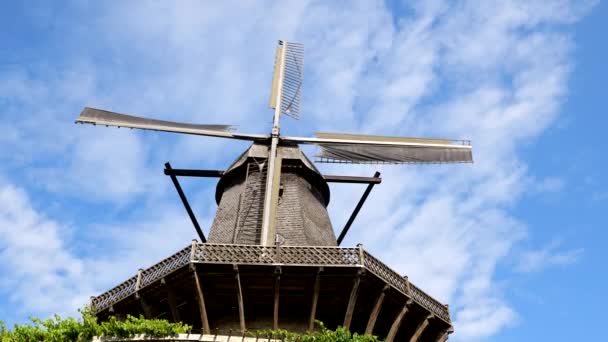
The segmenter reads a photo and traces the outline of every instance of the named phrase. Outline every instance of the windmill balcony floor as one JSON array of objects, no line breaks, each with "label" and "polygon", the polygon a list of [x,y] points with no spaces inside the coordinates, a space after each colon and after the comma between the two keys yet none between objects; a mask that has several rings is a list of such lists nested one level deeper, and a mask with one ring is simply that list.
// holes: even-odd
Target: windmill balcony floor
[{"label": "windmill balcony floor", "polygon": [[119,317],[130,314],[185,322],[193,326],[193,332],[214,333],[240,333],[262,329],[278,328],[301,332],[312,329],[314,320],[321,320],[330,330],[342,324],[354,332],[369,333],[396,341],[409,340],[416,335],[421,341],[434,341],[443,339],[452,328],[448,307],[437,301],[359,246],[352,248],[295,246],[267,247],[256,245],[208,244],[195,242],[149,268],[139,270],[135,275],[108,291],[91,299],[91,305],[96,309],[98,318],[104,320],[111,315]]}]

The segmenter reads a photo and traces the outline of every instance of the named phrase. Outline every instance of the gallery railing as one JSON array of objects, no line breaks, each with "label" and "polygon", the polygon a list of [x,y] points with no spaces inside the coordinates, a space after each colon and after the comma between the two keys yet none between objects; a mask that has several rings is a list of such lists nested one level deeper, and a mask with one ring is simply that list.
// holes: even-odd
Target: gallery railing
[{"label": "gallery railing", "polygon": [[137,274],[110,290],[96,297],[92,297],[91,304],[99,311],[104,310],[112,305],[173,272],[191,263],[216,264],[273,265],[306,266],[343,267],[363,267],[380,278],[395,289],[402,293],[440,318],[449,323],[450,319],[448,308],[409,282],[408,278],[402,276],[363,249],[361,245],[353,248],[306,246],[293,246],[269,247],[254,245],[210,244],[193,242],[191,246],[186,247],[173,255],[146,269],[140,270]]}]

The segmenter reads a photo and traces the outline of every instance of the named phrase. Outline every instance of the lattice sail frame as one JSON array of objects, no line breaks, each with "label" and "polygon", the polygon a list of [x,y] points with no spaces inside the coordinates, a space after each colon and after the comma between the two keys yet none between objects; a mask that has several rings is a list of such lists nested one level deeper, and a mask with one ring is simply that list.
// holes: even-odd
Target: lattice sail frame
[{"label": "lattice sail frame", "polygon": [[280,41],[276,51],[275,64],[270,99],[270,108],[276,109],[277,103],[277,93],[280,89],[280,104],[281,114],[289,116],[296,119],[299,119],[301,100],[301,92],[303,81],[303,76],[304,48],[302,44]]}]

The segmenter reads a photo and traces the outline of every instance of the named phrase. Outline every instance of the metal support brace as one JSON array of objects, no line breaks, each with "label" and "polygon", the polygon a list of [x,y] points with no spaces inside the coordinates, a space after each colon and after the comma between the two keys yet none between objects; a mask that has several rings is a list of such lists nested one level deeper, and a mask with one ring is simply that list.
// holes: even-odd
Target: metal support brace
[{"label": "metal support brace", "polygon": [[[337,240],[337,245],[339,246],[345,237],[359,212],[370,193],[376,183],[369,183],[366,189],[354,210],[340,234]],[[380,176],[380,172],[376,171],[373,178],[377,178]]]},{"label": "metal support brace", "polygon": [[[186,210],[199,236],[200,240],[204,243],[207,241],[202,230],[193,212],[176,176],[173,174],[169,174],[170,177]],[[165,165],[166,171],[171,172],[172,170],[171,166],[168,161]]]}]

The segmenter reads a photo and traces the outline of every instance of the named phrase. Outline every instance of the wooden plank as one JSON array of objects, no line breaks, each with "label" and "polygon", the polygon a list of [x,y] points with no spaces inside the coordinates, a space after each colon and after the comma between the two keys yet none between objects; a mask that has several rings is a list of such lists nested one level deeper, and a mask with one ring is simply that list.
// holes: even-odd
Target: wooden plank
[{"label": "wooden plank", "polygon": [[280,283],[281,269],[282,268],[278,267],[275,270],[275,276],[274,274],[275,279],[274,288],[274,302],[273,323],[273,329],[277,330],[278,328],[279,308],[279,301]]},{"label": "wooden plank", "polygon": [[385,342],[393,342],[395,337],[404,318],[409,309],[409,305],[413,303],[412,299],[408,300],[399,313],[396,317],[392,324],[386,339]]},{"label": "wooden plank", "polygon": [[432,314],[423,319],[425,320],[419,324],[414,335],[410,338],[410,342],[417,342],[427,326],[428,326],[429,322],[430,319],[434,317]]},{"label": "wooden plank", "polygon": [[192,269],[195,280],[195,282],[197,293],[197,302],[198,302],[201,321],[203,327],[203,331],[206,335],[211,333],[206,310],[201,284],[195,267]]},{"label": "wooden plank", "polygon": [[316,312],[319,295],[320,285],[320,275],[323,270],[323,267],[319,267],[319,268],[316,275],[314,287],[313,291],[313,295],[310,315],[309,322],[309,326],[308,330],[313,332],[314,328],[314,323],[316,316]]},{"label": "wooden plank", "polygon": [[354,310],[358,295],[361,278],[362,273],[363,272],[359,271],[356,276],[354,281],[349,300],[345,316],[343,327],[350,330],[350,326]]},{"label": "wooden plank", "polygon": [[242,291],[240,276],[238,268],[239,267],[235,264],[233,268],[235,272],[235,276],[237,285],[237,294],[239,313],[239,319],[241,332],[243,335],[246,331],[246,328],[244,310],[244,305]]},{"label": "wooden plank", "polygon": [[368,322],[366,327],[365,334],[367,334],[371,335],[373,332],[374,327],[382,306],[386,293],[390,288],[390,286],[386,284],[377,298],[373,309],[368,320]]}]

